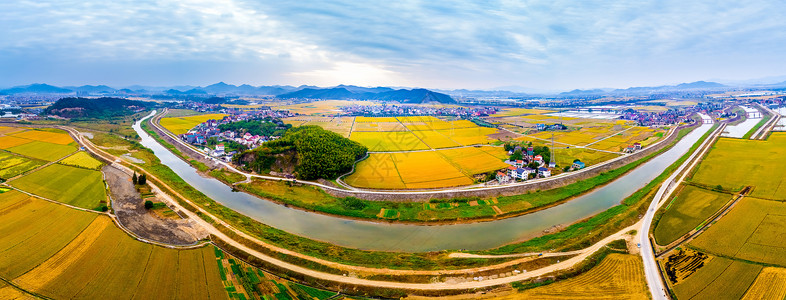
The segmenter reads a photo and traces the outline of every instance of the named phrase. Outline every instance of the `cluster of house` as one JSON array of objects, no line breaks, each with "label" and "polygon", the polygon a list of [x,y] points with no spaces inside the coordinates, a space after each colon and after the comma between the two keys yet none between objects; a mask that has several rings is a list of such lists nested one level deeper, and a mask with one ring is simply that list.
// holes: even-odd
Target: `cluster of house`
[{"label": "cluster of house", "polygon": [[539,123],[537,124],[536,125],[536,129],[539,131],[547,131],[552,130],[550,131],[561,130],[566,130],[567,128],[568,127],[562,124],[553,124],[549,125],[544,123]]},{"label": "cluster of house", "polygon": [[201,102],[193,101],[185,101],[178,104],[175,108],[178,108],[194,110],[200,112],[212,112],[217,111],[223,108],[218,104],[210,104]]},{"label": "cluster of house", "polygon": [[342,107],[341,108],[343,115],[354,116],[405,116],[409,115],[416,116],[451,116],[467,118],[493,115],[498,112],[499,108],[495,107],[462,107],[458,106],[454,107],[429,107],[409,105],[351,105]]},{"label": "cluster of house", "polygon": [[640,143],[636,142],[635,144],[629,145],[625,148],[623,150],[624,153],[632,153],[634,152],[642,149],[642,147]]},{"label": "cluster of house", "polygon": [[689,121],[688,120],[690,115],[691,115],[697,110],[693,109],[671,109],[659,112],[644,112],[631,109],[627,109],[621,114],[620,119],[636,121],[640,126],[652,126],[671,125]]},{"label": "cluster of house", "polygon": [[[533,147],[529,147],[524,150],[521,146],[517,146],[508,152],[512,154],[518,151],[522,152],[522,159],[513,161],[509,160],[504,161],[509,165],[505,170],[497,172],[496,177],[497,181],[502,184],[517,180],[526,180],[532,177],[538,177],[543,178],[551,176],[551,169],[557,165],[553,162],[545,162],[541,155],[535,155]],[[531,168],[527,166],[531,163],[537,164],[538,168]]]}]

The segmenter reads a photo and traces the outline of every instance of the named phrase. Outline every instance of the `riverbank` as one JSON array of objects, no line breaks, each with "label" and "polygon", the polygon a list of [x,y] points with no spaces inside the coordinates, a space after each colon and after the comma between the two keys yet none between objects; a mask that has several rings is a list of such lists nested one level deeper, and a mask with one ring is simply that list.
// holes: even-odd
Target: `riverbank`
[{"label": "riverbank", "polygon": [[[363,200],[353,196],[341,197],[334,196],[335,192],[296,182],[260,179],[242,181],[245,177],[228,178],[232,172],[226,171],[209,171],[209,166],[191,156],[197,154],[174,140],[153,123],[162,115],[158,115],[143,125],[143,129],[150,135],[180,158],[205,174],[209,174],[239,190],[246,192],[262,199],[302,210],[349,219],[386,223],[395,223],[425,225],[444,225],[494,221],[538,212],[570,201],[608,184],[669,149],[690,130],[683,127],[666,137],[658,147],[646,149],[634,156],[624,157],[626,161],[639,157],[639,159],[580,181],[565,185],[561,178],[556,184],[560,187],[552,189],[545,189],[552,184],[546,182],[543,190],[539,189],[516,195],[493,197],[466,197],[435,199],[424,201],[397,201]],[[609,166],[601,166],[604,170]]]}]

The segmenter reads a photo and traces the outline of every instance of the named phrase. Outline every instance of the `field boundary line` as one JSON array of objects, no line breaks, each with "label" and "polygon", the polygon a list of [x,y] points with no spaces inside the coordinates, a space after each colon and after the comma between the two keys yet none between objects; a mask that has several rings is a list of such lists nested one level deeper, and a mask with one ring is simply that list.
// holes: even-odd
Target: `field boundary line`
[{"label": "field boundary line", "polygon": [[631,127],[626,129],[615,133],[606,137],[583,146],[583,147],[590,149],[594,149],[592,148],[588,148],[590,146],[594,144],[610,138],[622,133],[630,130],[636,127],[637,126],[633,126]]}]

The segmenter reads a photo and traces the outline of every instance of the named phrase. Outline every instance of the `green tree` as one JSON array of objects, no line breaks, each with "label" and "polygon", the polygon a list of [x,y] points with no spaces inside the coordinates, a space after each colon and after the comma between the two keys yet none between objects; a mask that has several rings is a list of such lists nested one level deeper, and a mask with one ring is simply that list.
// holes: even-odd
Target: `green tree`
[{"label": "green tree", "polygon": [[154,207],[154,203],[152,201],[148,200],[146,202],[145,200],[144,207],[149,210],[153,208]]},{"label": "green tree", "polygon": [[141,174],[138,179],[138,185],[145,185],[146,183],[146,176],[145,174]]},{"label": "green tree", "polygon": [[132,181],[134,185],[137,185],[138,183],[138,177],[136,173],[134,172],[133,176],[132,177]]}]

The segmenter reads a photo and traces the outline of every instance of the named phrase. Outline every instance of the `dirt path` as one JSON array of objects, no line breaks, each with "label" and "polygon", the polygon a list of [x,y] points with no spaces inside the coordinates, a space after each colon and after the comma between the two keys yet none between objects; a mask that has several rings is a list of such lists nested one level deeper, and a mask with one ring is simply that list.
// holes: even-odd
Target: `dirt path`
[{"label": "dirt path", "polygon": [[197,225],[193,220],[183,219],[162,219],[155,216],[144,207],[143,200],[131,181],[131,176],[111,164],[101,168],[109,185],[112,202],[112,207],[119,221],[125,228],[146,239],[177,246],[194,245],[200,240],[208,237],[207,231]]}]

